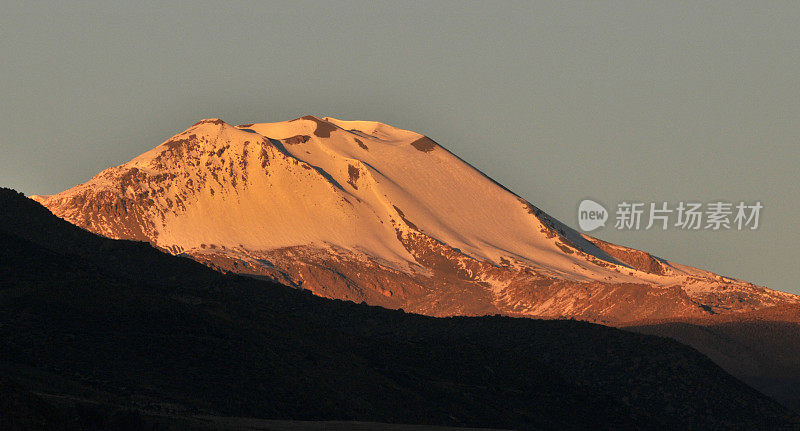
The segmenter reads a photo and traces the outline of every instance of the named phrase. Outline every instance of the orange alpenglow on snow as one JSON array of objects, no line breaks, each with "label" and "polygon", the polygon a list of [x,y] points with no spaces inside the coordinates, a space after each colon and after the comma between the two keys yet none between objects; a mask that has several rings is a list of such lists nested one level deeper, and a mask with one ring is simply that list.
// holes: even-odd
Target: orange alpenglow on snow
[{"label": "orange alpenglow on snow", "polygon": [[219,119],[204,120],[127,163],[104,170],[89,181],[55,195],[34,197],[57,215],[88,230],[109,237],[146,241],[173,254],[184,254],[217,269],[269,278],[325,296],[358,301],[436,316],[497,314],[538,317],[569,317],[612,323],[704,316],[715,313],[738,313],[800,302],[800,298],[654,257],[645,252],[607,243],[571,229],[491,179],[424,135],[375,122],[305,116],[291,121],[232,126]]}]

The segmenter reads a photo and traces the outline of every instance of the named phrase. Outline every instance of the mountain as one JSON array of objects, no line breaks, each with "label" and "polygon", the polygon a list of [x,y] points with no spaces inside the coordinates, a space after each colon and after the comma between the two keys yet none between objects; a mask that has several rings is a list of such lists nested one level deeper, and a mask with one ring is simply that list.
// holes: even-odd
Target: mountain
[{"label": "mountain", "polygon": [[213,268],[260,277],[308,290],[320,296],[344,299],[435,316],[499,314],[530,317],[568,317],[619,325],[649,320],[682,319],[744,312],[800,304],[800,298],[655,257],[646,252],[612,244],[575,231],[497,183],[424,135],[375,122],[305,116],[291,121],[232,126],[219,119],[203,120],[127,163],[107,169],[85,183],[52,196],[33,196],[58,216],[92,232],[112,238],[145,241],[173,254],[188,256]]},{"label": "mountain", "polygon": [[734,315],[721,315],[705,318],[666,322],[646,322],[624,327],[628,330],[671,338],[699,350],[728,372],[755,388],[769,395],[795,411],[800,412],[800,327],[800,309],[787,307],[781,310],[774,308]]},{"label": "mountain", "polygon": [[[160,252],[145,243],[107,239],[78,228],[52,215],[41,205],[11,190],[0,190],[0,428],[13,429],[308,429],[309,423],[280,424],[242,417],[320,421],[328,420],[531,429],[777,429],[798,421],[795,415],[729,375],[697,351],[671,340],[579,321],[522,319],[498,316],[437,318],[319,297],[268,281],[216,272],[189,259]],[[359,429],[388,429],[378,426],[361,424]]]}]

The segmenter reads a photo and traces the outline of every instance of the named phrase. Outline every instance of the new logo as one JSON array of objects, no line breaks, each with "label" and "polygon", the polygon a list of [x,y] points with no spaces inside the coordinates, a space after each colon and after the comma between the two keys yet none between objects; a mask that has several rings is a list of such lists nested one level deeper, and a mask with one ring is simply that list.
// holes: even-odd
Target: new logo
[{"label": "new logo", "polygon": [[609,216],[608,211],[600,204],[591,200],[587,199],[580,202],[578,212],[578,221],[580,229],[586,232],[592,231],[602,226],[604,226]]}]

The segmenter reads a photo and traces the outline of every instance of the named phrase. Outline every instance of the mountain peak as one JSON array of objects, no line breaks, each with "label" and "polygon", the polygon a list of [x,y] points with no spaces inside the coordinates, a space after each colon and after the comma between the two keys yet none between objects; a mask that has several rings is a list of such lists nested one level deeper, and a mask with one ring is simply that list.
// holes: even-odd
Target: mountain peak
[{"label": "mountain peak", "polygon": [[268,277],[324,295],[436,315],[500,313],[529,316],[573,316],[588,319],[630,320],[756,309],[784,302],[800,302],[797,297],[739,282],[720,279],[710,272],[673,263],[628,248],[595,241],[566,226],[503,187],[422,134],[371,121],[348,121],[308,115],[289,121],[232,126],[217,118],[203,120],[156,148],[119,167],[110,168],[83,185],[39,200],[56,214],[91,231],[115,238],[145,240],[174,253],[185,253],[216,268]]},{"label": "mountain peak", "polygon": [[312,122],[315,124],[313,132],[314,135],[320,138],[329,138],[331,133],[331,132],[335,131],[340,128],[334,124],[316,116],[310,115],[306,115],[299,118],[291,121],[293,122],[301,120]]},{"label": "mountain peak", "polygon": [[223,120],[219,118],[209,118],[207,119],[203,119],[192,125],[192,127],[197,126],[204,124],[221,125],[226,125],[231,126]]}]

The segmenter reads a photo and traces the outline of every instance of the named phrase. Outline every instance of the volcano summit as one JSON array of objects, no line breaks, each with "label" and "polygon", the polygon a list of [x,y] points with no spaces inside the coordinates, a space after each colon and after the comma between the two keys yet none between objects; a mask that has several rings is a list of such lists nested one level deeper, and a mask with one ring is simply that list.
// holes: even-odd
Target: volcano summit
[{"label": "volcano summit", "polygon": [[186,255],[217,269],[271,279],[321,295],[436,316],[500,314],[535,317],[570,317],[613,324],[740,313],[799,303],[798,297],[661,259],[643,251],[611,244],[573,230],[499,184],[424,135],[375,122],[305,116],[291,121],[232,126],[219,119],[204,119],[126,164],[104,170],[87,182],[52,196],[33,196],[55,214],[90,231],[112,238],[147,241],[169,253]]}]

